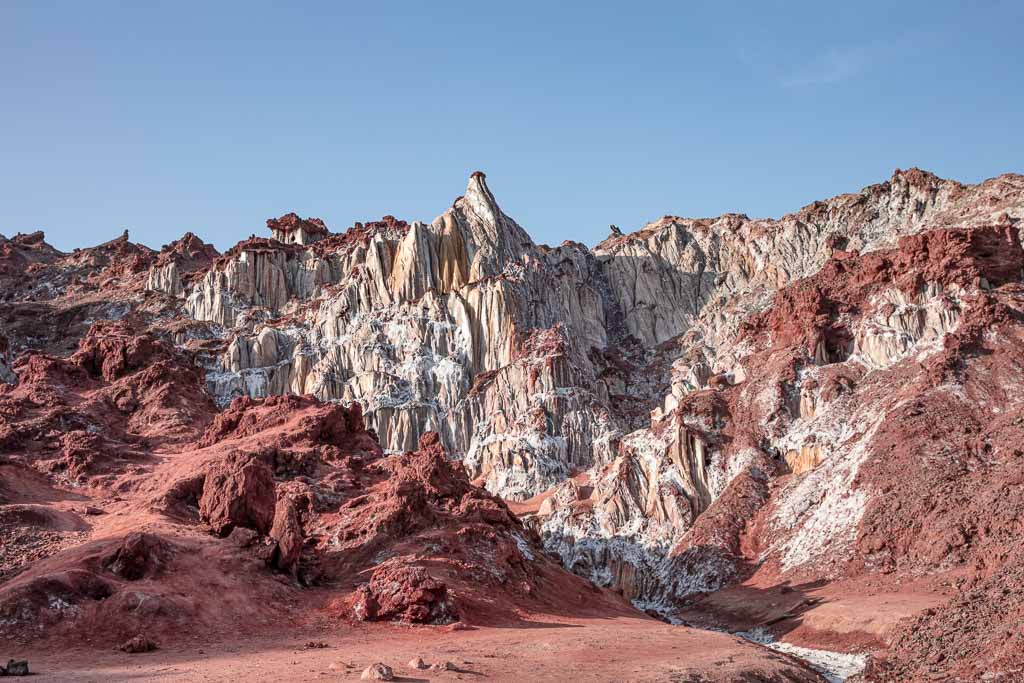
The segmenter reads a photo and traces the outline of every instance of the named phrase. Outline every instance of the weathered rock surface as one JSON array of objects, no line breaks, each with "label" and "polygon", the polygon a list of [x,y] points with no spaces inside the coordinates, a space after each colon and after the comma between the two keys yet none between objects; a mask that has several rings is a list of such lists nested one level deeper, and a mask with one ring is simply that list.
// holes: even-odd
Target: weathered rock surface
[{"label": "weathered rock surface", "polygon": [[[230,327],[227,349],[211,365],[207,384],[222,403],[237,395],[307,394],[359,402],[386,450],[409,450],[424,431],[439,431],[447,448],[493,491],[516,500],[531,497],[582,469],[609,464],[617,455],[619,439],[643,424],[667,392],[668,366],[676,364],[674,392],[706,387],[714,377],[741,378],[742,368],[726,348],[746,315],[767,305],[774,290],[819,270],[836,249],[868,251],[892,244],[896,238],[953,220],[960,227],[1021,215],[1021,180],[1008,175],[971,188],[912,169],[896,173],[889,182],[813,205],[774,222],[733,215],[703,221],[666,217],[631,235],[614,234],[593,250],[568,242],[554,248],[536,244],[498,206],[481,173],[472,176],[464,196],[431,224],[406,224],[390,218],[331,237],[324,224],[289,215],[269,222],[276,240],[250,239],[231,250],[185,292],[189,316]],[[859,340],[867,357],[889,358],[904,341],[883,321]],[[301,233],[320,237],[296,241],[289,236]]]},{"label": "weathered rock surface", "polygon": [[230,454],[222,461],[213,464],[207,473],[199,503],[199,514],[217,535],[226,536],[236,527],[250,528],[264,535],[271,530],[275,514],[275,487],[272,470],[267,464],[248,454],[236,452]]},{"label": "weathered rock surface", "polygon": [[446,624],[458,620],[458,615],[449,597],[446,585],[433,578],[421,567],[389,567],[374,571],[368,584],[360,589],[353,610],[358,618],[368,620],[402,621],[411,623]]},{"label": "weathered rock surface", "polygon": [[147,289],[164,292],[175,297],[183,296],[186,284],[190,284],[196,277],[210,267],[220,255],[214,247],[205,243],[193,233],[188,232],[180,239],[164,247],[157,255],[148,272]]},{"label": "weathered rock surface", "polygon": [[[61,254],[36,233],[0,240],[0,635],[73,641],[88,632],[111,648],[143,629],[164,644],[180,632],[357,618],[439,624],[522,624],[524,614],[637,614],[606,587],[661,618],[705,618],[717,628],[738,622],[710,598],[740,589],[749,604],[799,596],[811,586],[925,587],[933,607],[855,641],[877,655],[865,676],[883,679],[1007,677],[1023,665],[1012,632],[1020,586],[1019,442],[1024,339],[1021,234],[1024,216],[1024,178],[1009,174],[969,187],[913,169],[856,193],[818,202],[779,219],[664,217],[629,235],[617,229],[600,245],[538,245],[499,207],[481,172],[471,176],[465,195],[430,224],[386,218],[335,234],[321,221],[290,214],[268,221],[270,237],[250,237],[222,255],[191,233],[157,253],[122,236],[95,247]],[[780,614],[748,623],[763,637],[800,637],[828,647],[855,648],[849,632],[820,632]],[[215,587],[202,601],[191,598],[198,584]]]},{"label": "weathered rock surface", "polygon": [[607,595],[596,591],[584,581],[565,572],[541,550],[540,539],[518,521],[503,501],[470,483],[463,469],[447,458],[438,434],[429,432],[422,437],[417,451],[383,458],[360,469],[364,493],[344,502],[335,522],[322,527],[318,552],[324,579],[338,581],[360,576],[367,577],[349,600],[346,609],[358,619],[443,624],[459,621],[471,623],[508,623],[517,609],[536,604],[564,610],[572,603],[616,611],[621,606]]},{"label": "weathered rock surface", "polygon": [[392,668],[382,663],[374,663],[365,669],[360,676],[361,680],[378,680],[389,681],[394,680],[394,674]]},{"label": "weathered rock surface", "polygon": [[28,662],[24,660],[14,660],[12,659],[8,661],[6,666],[0,667],[0,676],[26,676],[30,675],[30,671]]},{"label": "weathered rock surface", "polygon": [[[879,451],[878,439],[891,428],[902,429],[901,405],[919,392],[944,385],[960,386],[970,375],[980,328],[997,335],[999,321],[1009,321],[1024,262],[1017,232],[1005,225],[957,230],[935,230],[902,238],[895,248],[862,255],[838,254],[817,275],[781,289],[767,310],[750,318],[733,344],[743,380],[728,379],[707,389],[686,388],[673,394],[647,430],[637,431],[620,441],[620,455],[612,465],[560,484],[538,509],[537,521],[551,547],[567,565],[602,584],[615,586],[641,604],[661,606],[719,588],[737,577],[748,560],[740,546],[748,524],[759,524],[757,564],[832,578],[858,572],[846,564],[864,552],[855,542],[864,512],[893,485],[894,472],[878,478],[880,489],[867,485],[861,472]],[[1001,391],[985,400],[1000,412],[1020,408]]]},{"label": "weathered rock surface", "polygon": [[123,643],[119,648],[122,651],[131,654],[136,654],[150,652],[157,649],[156,643],[142,635],[137,635]]},{"label": "weathered rock surface", "polygon": [[308,520],[314,509],[313,496],[307,488],[300,485],[288,490],[282,487],[275,509],[273,522],[269,535],[276,545],[270,563],[278,569],[295,575],[305,539],[304,518]]},{"label": "weathered rock surface", "polygon": [[130,581],[136,581],[146,578],[153,578],[166,568],[173,551],[167,542],[152,534],[136,532],[129,535],[102,559],[102,566],[117,577]]}]

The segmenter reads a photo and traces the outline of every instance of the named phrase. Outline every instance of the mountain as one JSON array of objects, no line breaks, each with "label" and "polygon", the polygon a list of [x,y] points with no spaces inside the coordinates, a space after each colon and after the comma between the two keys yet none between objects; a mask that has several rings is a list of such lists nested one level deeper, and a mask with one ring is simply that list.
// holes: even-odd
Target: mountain
[{"label": "mountain", "polygon": [[[628,235],[616,229],[599,245],[539,245],[500,208],[481,171],[472,174],[465,193],[430,224],[386,217],[335,233],[321,220],[288,213],[222,255],[191,232],[157,252],[122,238],[62,254],[37,233],[0,240],[0,636],[30,649],[42,643],[119,642],[142,630],[163,643],[178,642],[181,630],[216,634],[241,621],[240,638],[267,635],[274,623],[304,632],[315,623],[394,621],[499,629],[537,617],[639,619],[653,632],[666,627],[636,607],[710,643],[725,636],[685,626],[731,631],[795,655],[836,679],[854,673],[869,680],[1010,680],[1020,668],[1021,544],[1024,339],[1024,177],[1010,174],[968,186],[913,168],[859,192],[820,201],[774,221],[732,214],[710,219],[662,218]],[[745,668],[716,674],[688,661],[696,675],[815,680],[801,662],[729,640]]]}]

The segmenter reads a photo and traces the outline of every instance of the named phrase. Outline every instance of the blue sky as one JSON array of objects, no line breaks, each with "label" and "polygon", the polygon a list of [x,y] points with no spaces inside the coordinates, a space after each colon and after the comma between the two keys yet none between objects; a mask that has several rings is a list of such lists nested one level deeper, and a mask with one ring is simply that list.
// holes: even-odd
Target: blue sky
[{"label": "blue sky", "polygon": [[775,217],[813,201],[889,178],[894,168],[921,167],[971,183],[1005,172],[1024,172],[1024,59],[1019,48],[1024,2],[483,3],[479,2],[62,2],[0,0],[0,234],[43,228],[60,249],[99,243],[129,228],[133,238],[156,248],[191,229],[223,249],[254,232],[262,235],[266,218],[292,211],[323,218],[335,230],[387,214],[430,221],[462,193],[469,173],[483,169],[502,207],[543,243],[572,239],[592,244],[606,236],[610,222],[630,230],[662,215],[710,216],[729,211]]}]

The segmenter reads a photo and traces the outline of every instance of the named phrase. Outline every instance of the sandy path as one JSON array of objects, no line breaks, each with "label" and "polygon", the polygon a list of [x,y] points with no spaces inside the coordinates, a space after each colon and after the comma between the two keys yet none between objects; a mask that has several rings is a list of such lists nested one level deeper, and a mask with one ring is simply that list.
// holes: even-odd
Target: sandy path
[{"label": "sandy path", "polygon": [[[153,653],[137,655],[81,649],[60,652],[27,651],[10,654],[28,658],[37,680],[72,681],[245,681],[358,680],[362,669],[378,660],[393,667],[400,680],[587,681],[816,681],[820,679],[789,657],[746,642],[734,636],[668,625],[645,618],[618,617],[610,619],[537,620],[528,628],[484,628],[450,633],[438,628],[361,625],[346,628],[344,633],[322,631],[241,642],[199,642],[184,646],[170,646]],[[429,663],[451,661],[460,669],[452,672],[414,671],[406,664],[417,655]],[[330,646],[323,649],[304,649],[305,642],[319,639]]]}]

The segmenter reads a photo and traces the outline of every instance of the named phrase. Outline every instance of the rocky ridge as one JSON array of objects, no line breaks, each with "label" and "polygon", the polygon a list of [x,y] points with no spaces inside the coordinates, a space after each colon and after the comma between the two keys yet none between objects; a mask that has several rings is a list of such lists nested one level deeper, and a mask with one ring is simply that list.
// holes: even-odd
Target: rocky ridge
[{"label": "rocky ridge", "polygon": [[[613,236],[592,250],[570,242],[552,248],[537,244],[499,208],[481,172],[472,176],[464,196],[434,222],[406,224],[391,218],[328,238],[323,232],[307,249],[289,242],[255,239],[238,245],[188,288],[151,273],[150,288],[181,297],[186,315],[209,324],[229,345],[210,361],[209,389],[224,404],[237,395],[313,394],[325,400],[359,401],[386,450],[411,449],[424,431],[438,430],[447,448],[493,491],[516,500],[533,496],[575,472],[612,461],[620,438],[647,423],[649,411],[662,401],[670,375],[681,388],[705,388],[712,375],[743,373],[737,359],[722,352],[746,315],[765,306],[774,290],[819,270],[835,249],[871,250],[943,221],[965,226],[1019,216],[1019,179],[1007,176],[973,188],[912,170],[856,194],[817,203],[774,222],[733,215],[700,221],[666,217],[629,236]],[[681,368],[674,376],[663,370],[674,362]]]},{"label": "rocky ridge", "polygon": [[[0,383],[0,449],[16,482],[41,474],[49,484],[142,496],[130,514],[156,516],[152,536],[121,540],[110,551],[118,568],[150,555],[163,567],[182,550],[166,537],[166,523],[207,530],[218,540],[190,540],[189,551],[210,558],[233,547],[230,564],[250,558],[304,587],[338,590],[321,609],[336,616],[435,623],[508,621],[520,602],[558,612],[566,595],[601,609],[623,609],[613,598],[559,569],[559,564],[667,619],[736,623],[707,597],[742,586],[876,581],[950,581],[988,605],[1014,580],[1015,432],[1020,411],[1019,366],[1024,178],[1008,174],[970,187],[911,168],[863,191],[816,203],[774,221],[729,214],[715,219],[662,218],[629,235],[617,230],[591,250],[577,243],[539,245],[499,207],[482,173],[474,173],[463,196],[431,224],[386,218],[333,234],[322,221],[290,214],[267,222],[272,238],[254,236],[221,254],[191,233],[156,252],[122,238],[63,255],[36,233],[0,239]],[[118,586],[75,548],[88,527],[62,509],[36,518],[44,540],[3,565],[16,582],[0,589],[8,615],[40,615],[49,580],[75,608],[118,595]],[[1014,657],[987,645],[984,623],[963,637],[948,633],[949,613],[964,615],[963,598],[948,594],[949,607],[918,616],[914,633],[935,633],[950,649],[969,642],[968,653],[937,649],[922,662],[917,649],[896,645],[868,671],[875,678],[1013,669]],[[178,606],[167,613],[212,624],[210,615]],[[0,502],[18,499],[0,479]],[[12,530],[29,513],[11,510]],[[889,634],[871,645],[887,653]],[[128,573],[152,576],[148,565]]]}]

